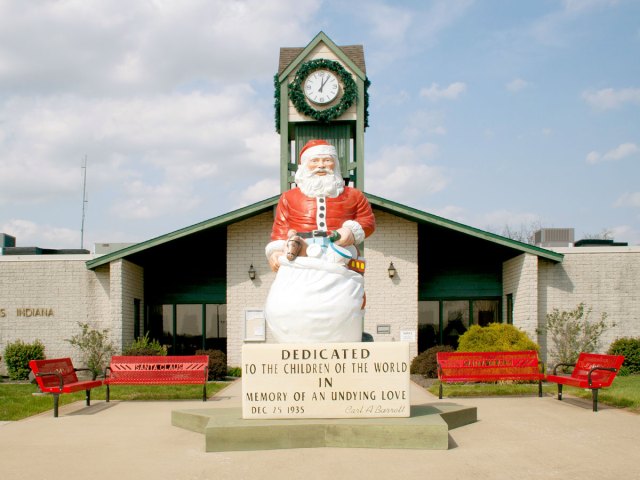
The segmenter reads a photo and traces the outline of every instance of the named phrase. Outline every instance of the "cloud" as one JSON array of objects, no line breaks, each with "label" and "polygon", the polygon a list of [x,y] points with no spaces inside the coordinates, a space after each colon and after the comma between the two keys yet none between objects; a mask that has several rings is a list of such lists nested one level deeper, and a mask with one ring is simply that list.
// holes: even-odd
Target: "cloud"
[{"label": "cloud", "polygon": [[298,44],[309,35],[307,25],[320,6],[319,0],[281,0],[274,2],[259,0],[186,0],[178,2],[128,2],[126,8],[109,0],[97,0],[90,2],[45,2],[27,5],[22,2],[1,2],[0,15],[6,21],[0,22],[0,87],[15,92],[69,92],[94,95],[118,92],[155,92],[186,85],[191,82],[210,83],[223,82],[233,78],[246,81],[257,73],[269,81],[277,65],[277,53],[281,45]]},{"label": "cloud", "polygon": [[518,78],[517,78],[506,84],[506,88],[511,92],[518,92],[530,86],[530,83],[522,79]]},{"label": "cloud", "polygon": [[614,204],[615,207],[627,207],[640,208],[640,192],[634,192],[630,193],[625,193],[618,198]]},{"label": "cloud", "polygon": [[16,246],[21,247],[31,247],[33,246],[51,248],[80,248],[80,231],[66,228],[55,227],[48,224],[39,225],[32,221],[21,219],[12,219],[0,226],[0,231],[8,234],[16,238]]},{"label": "cloud", "polygon": [[430,87],[422,88],[420,91],[420,96],[426,98],[431,101],[437,101],[442,99],[451,100],[457,99],[460,95],[466,91],[466,84],[462,82],[455,82],[444,88],[440,88],[437,83],[432,83]]},{"label": "cloud", "polygon": [[635,104],[640,105],[640,88],[628,88],[616,90],[612,88],[608,88],[595,91],[591,90],[583,91],[582,98],[591,106],[603,110],[618,108],[626,104]]},{"label": "cloud", "polygon": [[434,194],[444,189],[449,183],[446,173],[442,167],[426,164],[435,158],[438,149],[435,144],[426,143],[417,146],[401,145],[391,145],[384,148],[368,161],[366,172],[366,191],[399,201],[415,205],[424,200],[424,196]]},{"label": "cloud", "polygon": [[[0,125],[4,125],[5,141],[0,141],[0,205],[11,205],[41,203],[61,194],[70,197],[78,194],[81,185],[80,172],[81,159],[87,154],[89,182],[92,191],[112,189],[128,197],[132,195],[132,189],[119,189],[120,185],[136,180],[141,190],[129,200],[116,198],[117,205],[131,207],[145,194],[155,198],[165,182],[179,185],[182,191],[189,191],[190,186],[215,177],[223,170],[228,179],[248,174],[235,166],[247,166],[255,175],[278,166],[278,137],[272,130],[271,113],[255,108],[255,92],[247,85],[238,85],[207,94],[199,93],[141,96],[131,99],[108,98],[90,99],[73,96],[56,96],[40,98],[14,98],[0,105]],[[196,205],[188,201],[183,207]]]},{"label": "cloud", "polygon": [[598,151],[593,151],[588,154],[585,161],[590,164],[595,164],[604,162],[615,161],[631,156],[640,151],[637,145],[633,143],[624,143],[602,155]]},{"label": "cloud", "polygon": [[619,0],[562,0],[562,2],[565,12],[570,13],[581,13],[590,11],[595,9],[602,8],[610,6],[615,6]]},{"label": "cloud", "polygon": [[439,35],[444,31],[454,26],[458,20],[466,14],[473,5],[474,0],[459,0],[443,2],[414,2],[411,8],[407,7],[406,3],[398,2],[385,2],[374,0],[362,0],[349,2],[338,2],[340,15],[348,14],[353,18],[363,22],[365,30],[371,33],[371,38],[365,43],[372,47],[368,62],[371,66],[369,73],[374,75],[376,69],[386,68],[401,58],[410,57],[418,51],[431,48],[437,41]]},{"label": "cloud", "polygon": [[500,209],[477,216],[474,223],[489,231],[500,232],[506,227],[519,228],[526,228],[532,226],[536,226],[540,224],[540,219],[539,215],[529,212],[517,212],[506,209]]},{"label": "cloud", "polygon": [[280,185],[278,179],[274,178],[267,179],[263,179],[256,182],[245,189],[239,195],[239,200],[236,206],[238,208],[266,199],[278,194],[280,191]]},{"label": "cloud", "polygon": [[441,112],[419,110],[409,115],[405,126],[402,133],[405,138],[410,142],[415,142],[423,139],[425,135],[437,135],[439,136],[446,135],[447,131],[445,127],[441,124],[445,121]]}]

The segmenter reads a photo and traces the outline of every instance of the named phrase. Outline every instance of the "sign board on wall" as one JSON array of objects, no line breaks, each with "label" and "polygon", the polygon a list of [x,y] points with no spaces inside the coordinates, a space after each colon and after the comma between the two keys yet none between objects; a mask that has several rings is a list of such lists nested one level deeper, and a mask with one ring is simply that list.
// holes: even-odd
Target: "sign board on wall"
[{"label": "sign board on wall", "polygon": [[266,339],[266,324],[263,310],[253,309],[247,309],[245,312],[245,331],[244,340],[247,342],[264,342]]}]

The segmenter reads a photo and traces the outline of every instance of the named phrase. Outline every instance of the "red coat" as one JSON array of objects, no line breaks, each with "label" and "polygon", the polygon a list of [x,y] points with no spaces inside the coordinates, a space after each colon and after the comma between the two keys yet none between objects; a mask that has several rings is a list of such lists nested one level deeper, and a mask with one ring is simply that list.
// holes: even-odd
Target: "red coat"
[{"label": "red coat", "polygon": [[[271,240],[286,240],[289,229],[293,229],[299,232],[307,232],[318,229],[323,229],[317,222],[318,198],[305,196],[299,188],[294,188],[282,194],[277,207],[272,231]],[[375,219],[370,204],[362,192],[354,188],[344,187],[343,193],[334,198],[326,197],[326,230],[336,230],[342,227],[345,221],[352,220],[358,222],[363,229],[367,238],[375,229]]]}]

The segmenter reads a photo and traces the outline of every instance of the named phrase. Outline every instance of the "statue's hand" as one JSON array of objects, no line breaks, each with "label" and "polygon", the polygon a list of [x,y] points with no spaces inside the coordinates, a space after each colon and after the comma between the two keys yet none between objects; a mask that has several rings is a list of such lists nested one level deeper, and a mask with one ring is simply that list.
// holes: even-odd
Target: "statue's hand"
[{"label": "statue's hand", "polygon": [[304,239],[303,239],[297,235],[293,235],[287,240],[286,247],[286,256],[289,261],[292,261],[299,256],[306,256],[307,245]]},{"label": "statue's hand", "polygon": [[277,250],[272,253],[268,258],[268,262],[270,267],[273,272],[277,272],[280,266],[278,258],[285,253],[284,252],[279,250]]},{"label": "statue's hand", "polygon": [[349,246],[354,244],[355,239],[353,233],[349,228],[342,227],[336,230],[340,234],[340,238],[335,242],[336,245],[344,247]]}]

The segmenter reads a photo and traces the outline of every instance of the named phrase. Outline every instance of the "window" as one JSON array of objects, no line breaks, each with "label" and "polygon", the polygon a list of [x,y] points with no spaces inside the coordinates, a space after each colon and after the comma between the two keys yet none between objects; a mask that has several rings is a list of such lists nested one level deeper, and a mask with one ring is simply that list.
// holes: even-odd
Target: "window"
[{"label": "window", "polygon": [[197,350],[208,349],[214,349],[226,352],[227,321],[225,304],[166,304],[164,305],[150,305],[147,310],[150,335],[151,339],[157,340],[163,345],[168,346],[168,353],[174,355],[193,355]]},{"label": "window", "polygon": [[507,294],[506,298],[507,304],[506,308],[507,324],[513,325],[513,306],[514,308],[513,299],[513,294],[511,294],[513,293]]},{"label": "window", "polygon": [[473,323],[482,326],[486,326],[492,323],[499,322],[499,307],[500,303],[499,300],[474,300],[472,305],[473,317]]},{"label": "window", "polygon": [[458,347],[458,338],[468,330],[471,325],[487,326],[492,323],[502,322],[501,299],[499,298],[440,300],[418,301],[418,352],[422,352],[435,345],[448,345],[454,348]]}]

